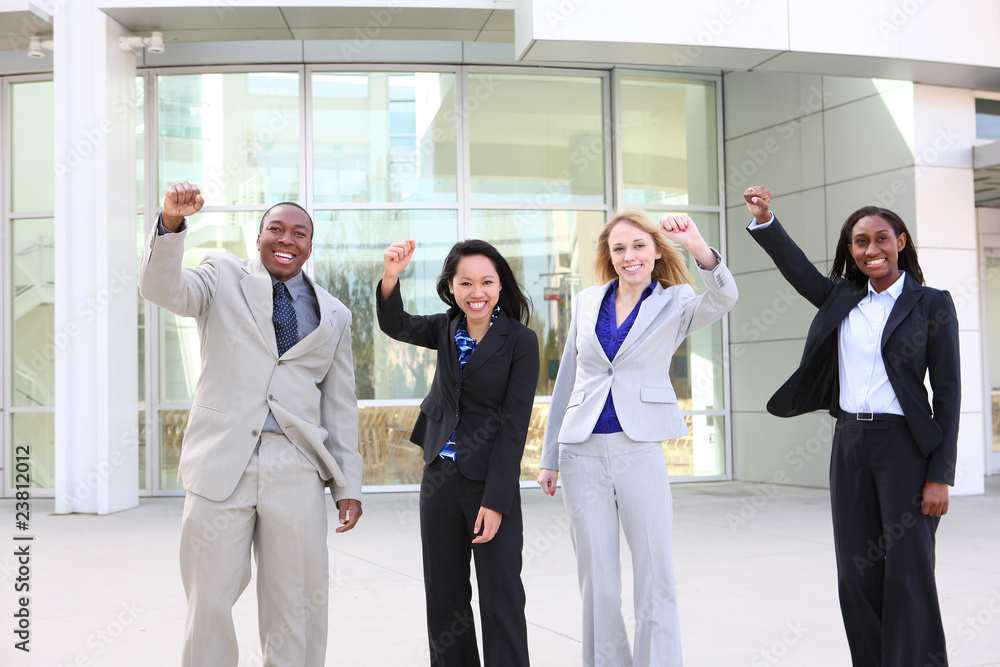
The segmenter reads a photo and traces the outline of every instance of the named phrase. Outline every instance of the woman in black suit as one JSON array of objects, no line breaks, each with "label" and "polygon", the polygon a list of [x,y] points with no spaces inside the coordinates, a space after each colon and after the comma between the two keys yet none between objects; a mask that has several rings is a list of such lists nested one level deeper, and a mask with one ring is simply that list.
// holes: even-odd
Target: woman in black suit
[{"label": "woman in black suit", "polygon": [[382,331],[397,340],[437,350],[436,374],[410,439],[423,448],[425,464],[420,494],[420,522],[431,664],[436,667],[478,667],[480,662],[471,607],[470,554],[475,557],[483,628],[484,656],[487,667],[516,667],[529,665],[524,611],[525,595],[520,576],[523,539],[519,486],[520,467],[539,371],[539,350],[536,334],[526,326],[532,309],[506,261],[492,245],[476,239],[457,243],[446,256],[436,291],[449,308],[448,312],[424,317],[404,312],[398,277],[411,260],[416,242],[407,240],[391,244],[384,254],[384,273],[376,289],[378,322]]},{"label": "woman in black suit", "polygon": [[[842,614],[855,667],[943,667],[948,663],[934,574],[936,527],[948,508],[948,486],[954,483],[960,404],[960,376],[957,315],[949,293],[926,286],[906,224],[893,212],[870,205],[851,214],[842,228],[831,273],[825,278],[798,248],[769,211],[770,190],[756,185],[743,193],[755,221],[747,228],[792,286],[819,310],[809,330],[800,366],[768,402],[768,411],[783,418],[825,408],[837,419],[832,450],[830,487]],[[934,397],[929,403],[923,380],[928,374]]]}]

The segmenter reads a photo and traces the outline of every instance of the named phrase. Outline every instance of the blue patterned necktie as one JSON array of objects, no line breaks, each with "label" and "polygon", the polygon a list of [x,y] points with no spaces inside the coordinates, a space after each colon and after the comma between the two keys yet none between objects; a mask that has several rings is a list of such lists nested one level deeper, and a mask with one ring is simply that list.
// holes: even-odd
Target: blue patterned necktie
[{"label": "blue patterned necktie", "polygon": [[279,356],[283,356],[297,341],[297,319],[295,311],[288,294],[286,286],[281,282],[277,282],[274,287],[273,319]]}]

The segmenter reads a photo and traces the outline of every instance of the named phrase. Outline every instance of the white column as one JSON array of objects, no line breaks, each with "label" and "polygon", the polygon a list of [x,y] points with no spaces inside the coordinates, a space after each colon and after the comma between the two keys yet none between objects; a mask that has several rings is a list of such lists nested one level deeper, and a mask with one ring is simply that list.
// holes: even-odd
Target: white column
[{"label": "white column", "polygon": [[962,384],[962,401],[955,486],[953,492],[959,495],[984,493],[986,446],[992,446],[992,434],[986,433],[983,411],[990,409],[984,392],[981,308],[979,259],[971,148],[975,137],[975,96],[972,90],[914,84],[914,188],[916,208],[915,229],[920,262],[928,286],[950,290],[959,316]]},{"label": "white column", "polygon": [[55,419],[56,513],[110,513],[138,505],[136,226],[135,85],[135,54],[120,51],[117,39],[126,32],[95,7],[95,0],[75,0],[54,5],[54,55],[56,182],[55,205],[56,253],[56,414]]}]

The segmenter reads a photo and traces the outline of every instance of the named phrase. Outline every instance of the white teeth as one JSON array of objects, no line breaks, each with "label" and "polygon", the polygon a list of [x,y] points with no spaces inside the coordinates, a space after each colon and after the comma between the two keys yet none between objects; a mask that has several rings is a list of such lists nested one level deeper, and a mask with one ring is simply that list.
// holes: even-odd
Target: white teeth
[{"label": "white teeth", "polygon": [[294,257],[292,255],[287,253],[275,252],[275,256],[279,258],[284,259],[290,260]]},{"label": "white teeth", "polygon": [[623,267],[626,272],[635,272],[641,269],[643,265],[639,264],[641,265],[637,265],[629,267]]},{"label": "white teeth", "polygon": [[879,258],[881,259],[871,260],[867,262],[867,265],[871,267],[878,266],[886,262],[885,258]]},{"label": "white teeth", "polygon": [[474,310],[478,310],[482,308],[486,305],[487,301],[481,301],[477,302],[469,302],[469,307]]}]

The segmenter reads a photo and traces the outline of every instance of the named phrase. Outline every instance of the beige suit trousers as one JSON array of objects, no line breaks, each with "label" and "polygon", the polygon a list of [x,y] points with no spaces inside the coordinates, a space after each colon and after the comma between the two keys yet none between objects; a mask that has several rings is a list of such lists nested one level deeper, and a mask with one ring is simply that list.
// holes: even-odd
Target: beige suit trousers
[{"label": "beige suit trousers", "polygon": [[186,667],[237,667],[240,658],[231,610],[251,579],[251,545],[257,565],[258,614],[263,663],[267,667],[323,667],[327,640],[329,584],[326,501],[323,482],[316,469],[284,435],[264,432],[234,492],[223,501],[211,501],[188,490],[183,511],[180,555],[181,573],[188,604],[182,664]]}]

